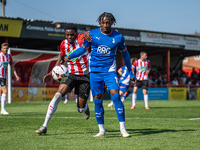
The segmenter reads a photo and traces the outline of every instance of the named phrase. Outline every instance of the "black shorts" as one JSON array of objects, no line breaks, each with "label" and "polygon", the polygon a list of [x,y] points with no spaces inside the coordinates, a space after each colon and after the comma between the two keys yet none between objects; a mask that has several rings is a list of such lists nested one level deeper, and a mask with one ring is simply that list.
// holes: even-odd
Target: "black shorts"
[{"label": "black shorts", "polygon": [[88,99],[89,94],[90,90],[90,83],[89,74],[85,75],[75,75],[70,73],[68,79],[60,84],[66,84],[70,87],[71,91],[74,87],[75,89],[75,94],[79,95],[77,96],[84,99]]},{"label": "black shorts", "polygon": [[6,86],[6,79],[2,78],[0,78],[0,87]]},{"label": "black shorts", "polygon": [[133,85],[139,88],[142,87],[142,89],[146,89],[147,91],[148,87],[148,80],[141,80],[143,81],[138,81]]}]

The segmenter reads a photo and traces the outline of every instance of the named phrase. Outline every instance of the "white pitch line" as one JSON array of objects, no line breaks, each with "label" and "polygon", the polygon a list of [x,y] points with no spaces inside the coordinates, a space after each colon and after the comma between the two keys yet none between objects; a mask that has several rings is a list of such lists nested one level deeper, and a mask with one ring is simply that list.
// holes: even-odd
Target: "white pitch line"
[{"label": "white pitch line", "polygon": [[[135,118],[126,118],[124,119],[133,120],[200,120],[200,118],[141,118],[137,117]],[[44,118],[46,117],[38,116],[12,116],[4,115],[0,115],[0,118]],[[51,118],[64,119],[83,119],[83,117],[53,117]],[[116,117],[106,117],[103,119],[119,119]],[[90,117],[90,119],[97,119],[94,117]]]},{"label": "white pitch line", "polygon": [[191,119],[187,119],[190,120],[199,120],[200,118],[189,118]]}]

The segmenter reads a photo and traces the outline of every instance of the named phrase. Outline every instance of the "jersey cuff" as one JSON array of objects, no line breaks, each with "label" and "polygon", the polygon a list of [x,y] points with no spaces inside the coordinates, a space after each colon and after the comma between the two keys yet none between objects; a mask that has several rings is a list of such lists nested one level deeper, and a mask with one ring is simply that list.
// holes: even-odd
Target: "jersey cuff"
[{"label": "jersey cuff", "polygon": [[85,49],[88,49],[90,47],[85,47],[82,43],[82,47]]},{"label": "jersey cuff", "polygon": [[118,50],[119,52],[123,52],[127,50],[127,46],[124,50]]}]

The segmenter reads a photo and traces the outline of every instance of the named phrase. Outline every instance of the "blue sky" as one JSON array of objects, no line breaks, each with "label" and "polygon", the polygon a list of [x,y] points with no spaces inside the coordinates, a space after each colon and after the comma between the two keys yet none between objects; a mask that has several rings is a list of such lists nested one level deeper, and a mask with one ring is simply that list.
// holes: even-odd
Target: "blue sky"
[{"label": "blue sky", "polygon": [[117,27],[146,30],[156,31],[177,33],[186,34],[192,34],[196,31],[200,33],[200,0],[84,0],[31,0],[7,0],[7,4],[5,10],[6,17],[17,17],[33,19],[50,21],[59,22],[70,22],[83,24],[98,25],[96,20],[101,13],[105,12],[109,12],[113,13],[117,21],[116,27]]}]

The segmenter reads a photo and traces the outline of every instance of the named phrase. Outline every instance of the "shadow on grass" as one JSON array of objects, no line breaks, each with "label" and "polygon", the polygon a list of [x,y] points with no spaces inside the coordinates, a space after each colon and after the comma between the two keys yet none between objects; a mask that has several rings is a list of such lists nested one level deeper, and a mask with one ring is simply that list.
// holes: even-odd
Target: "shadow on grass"
[{"label": "shadow on grass", "polygon": [[181,108],[179,109],[186,108],[200,108],[199,106],[181,106],[179,107],[150,107],[150,109],[174,109]]},{"label": "shadow on grass", "polygon": [[131,135],[139,135],[137,136],[145,135],[156,134],[170,132],[183,132],[192,131],[196,131],[194,129],[180,130],[165,129],[154,129],[151,128],[147,129],[127,129],[127,132]]},{"label": "shadow on grass", "polygon": [[[139,136],[155,134],[157,134],[169,132],[182,132],[193,131],[197,131],[193,129],[181,130],[164,129],[154,129],[150,128],[148,129],[127,129],[127,131],[130,135],[130,137]],[[46,134],[44,135],[43,133],[43,136],[50,136],[55,135],[53,136],[66,135],[64,134],[68,135],[73,134],[73,135],[78,134],[76,135],[90,134],[94,134],[94,135],[98,133],[98,130],[93,130],[95,131],[83,132],[70,132],[66,133],[50,134]],[[118,130],[106,130],[107,136],[103,137],[106,138],[117,138],[121,137],[120,131]],[[39,136],[41,136],[40,134]]]}]

